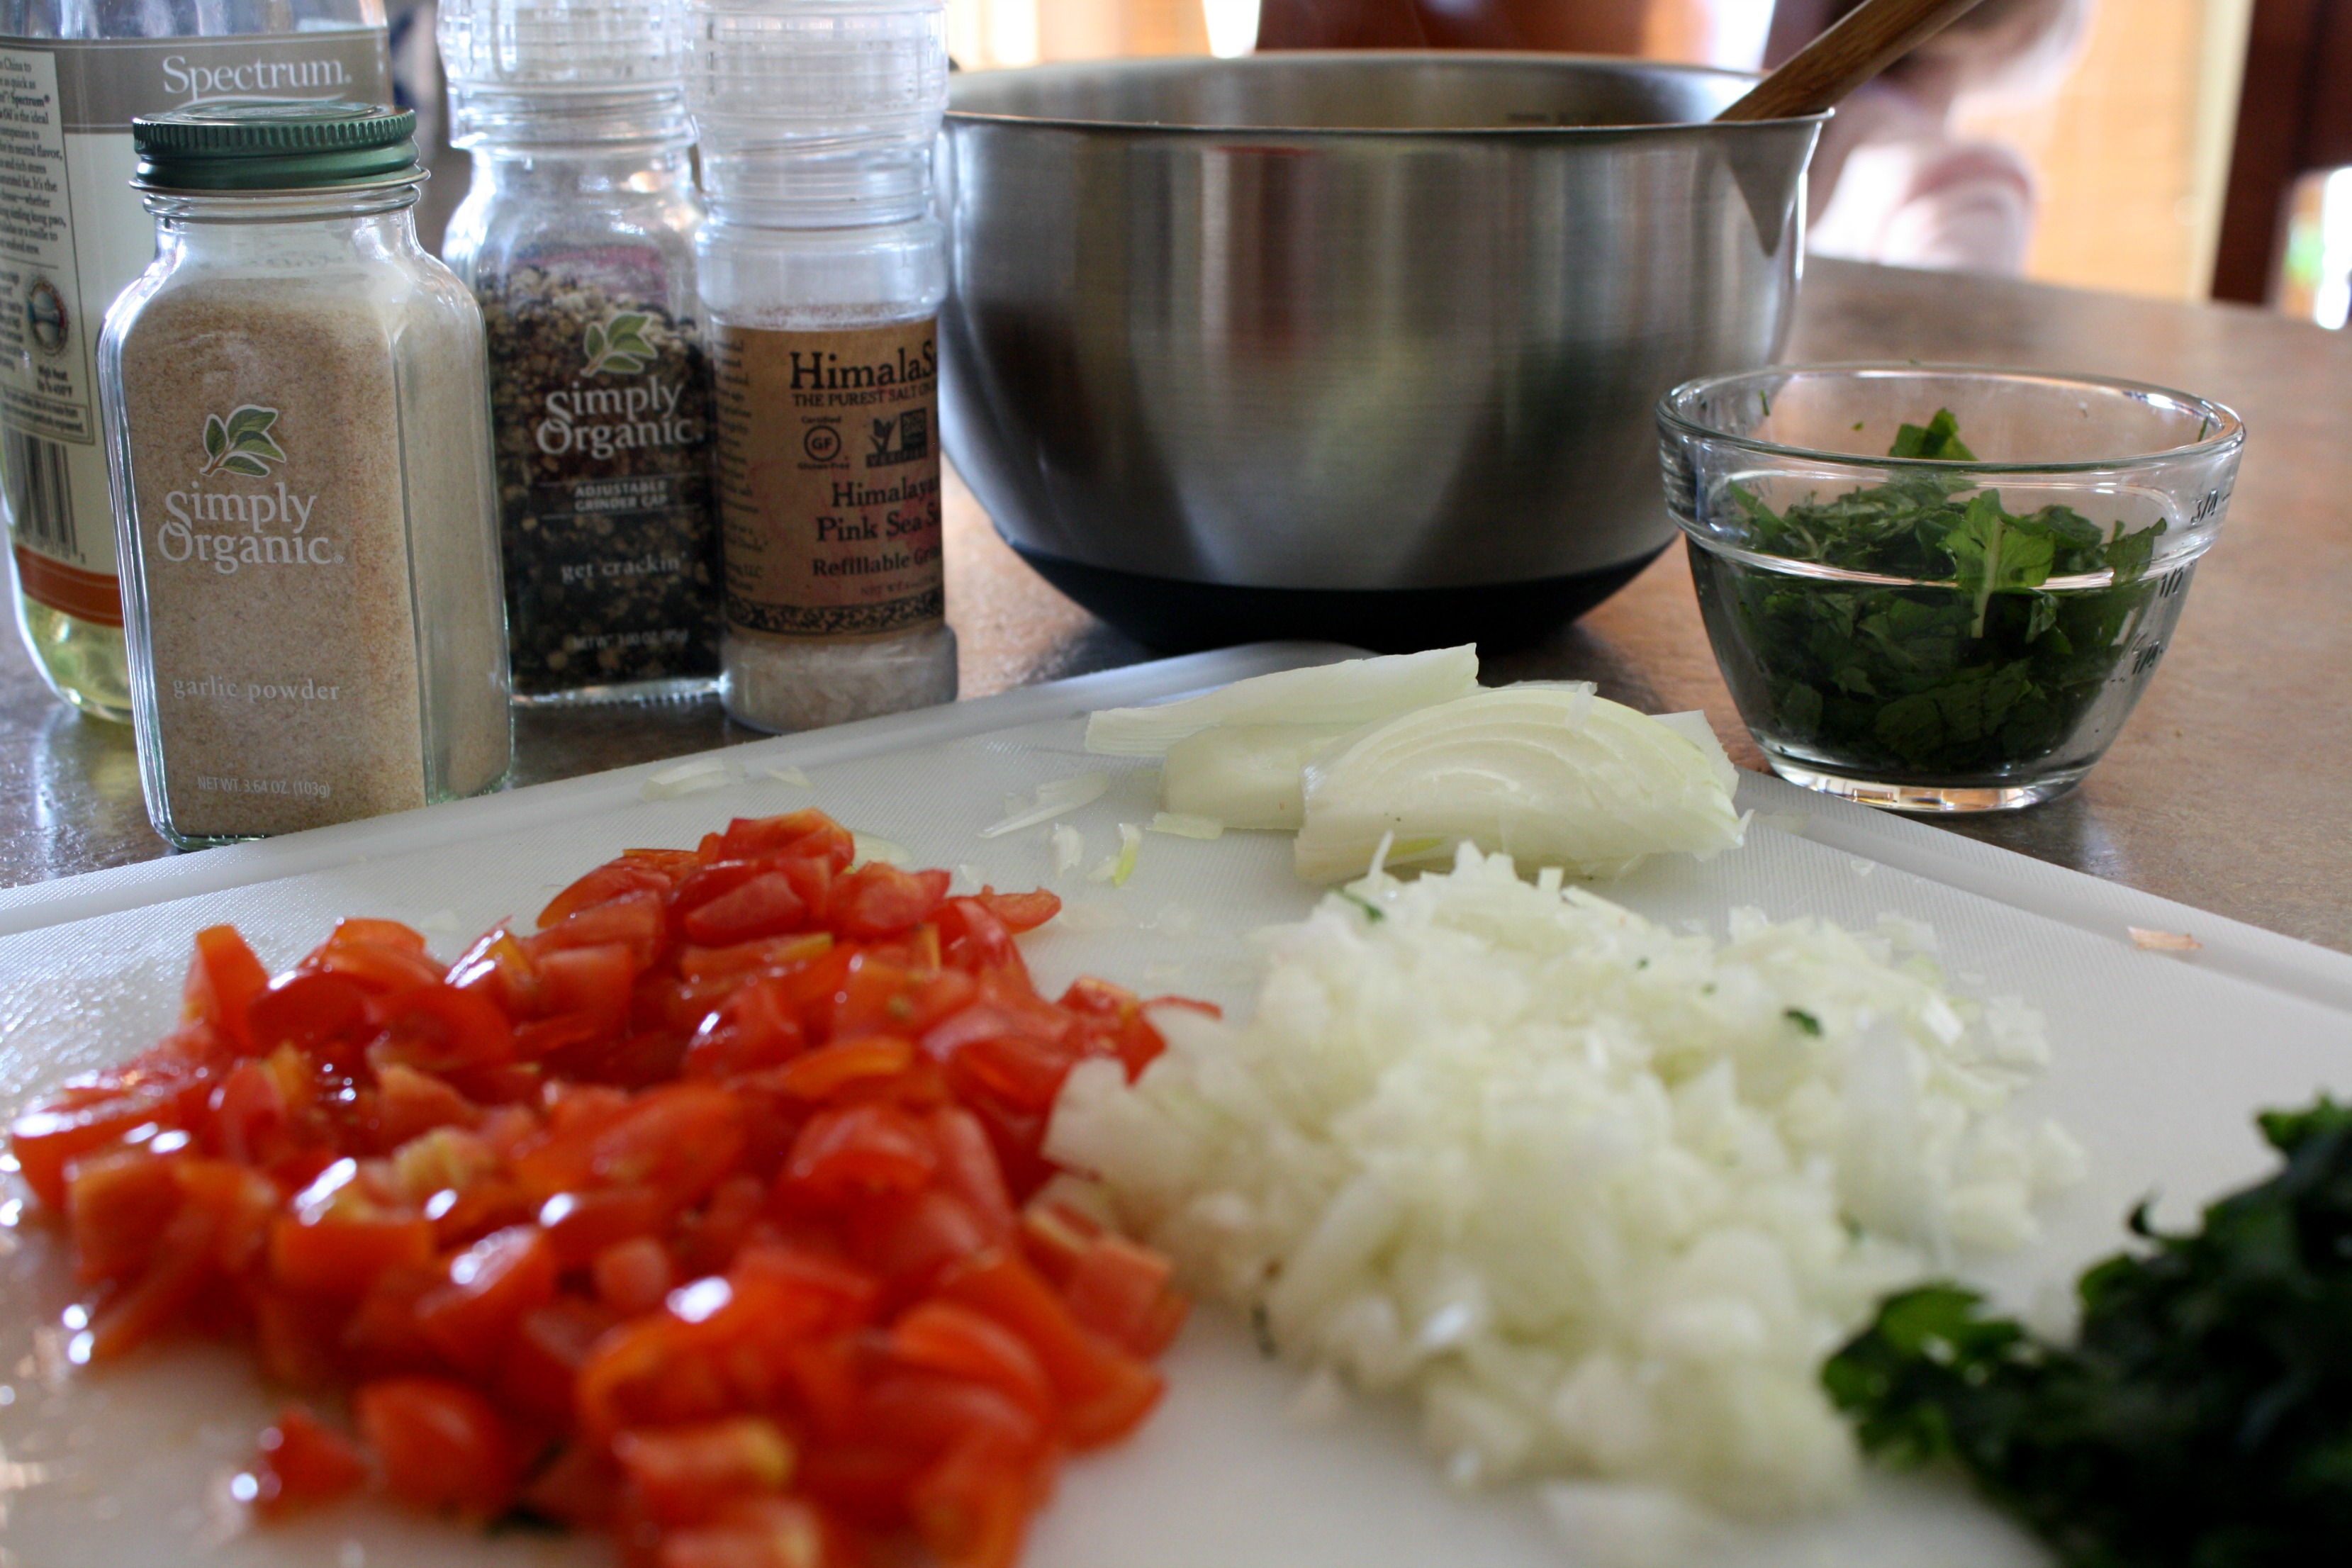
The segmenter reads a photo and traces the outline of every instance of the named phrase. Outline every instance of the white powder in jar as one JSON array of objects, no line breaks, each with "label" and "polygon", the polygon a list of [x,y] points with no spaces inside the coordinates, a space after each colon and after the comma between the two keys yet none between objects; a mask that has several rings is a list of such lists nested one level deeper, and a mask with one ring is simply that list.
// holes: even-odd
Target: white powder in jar
[{"label": "white powder in jar", "polygon": [[146,300],[121,342],[121,376],[138,566],[132,634],[142,679],[152,686],[151,755],[142,759],[160,824],[175,837],[195,841],[281,833],[417,806],[491,787],[505,774],[510,752],[480,318],[461,287],[427,272],[394,292],[352,286],[352,277],[189,279]]}]

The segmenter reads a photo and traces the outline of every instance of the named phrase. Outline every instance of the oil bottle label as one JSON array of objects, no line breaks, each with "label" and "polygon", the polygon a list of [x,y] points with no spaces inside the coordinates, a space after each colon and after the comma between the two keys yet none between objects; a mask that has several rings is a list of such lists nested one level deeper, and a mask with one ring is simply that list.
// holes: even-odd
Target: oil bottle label
[{"label": "oil bottle label", "polygon": [[385,33],[380,28],[201,38],[81,40],[0,36],[0,478],[21,588],[33,600],[103,625],[121,624],[115,574],[115,532],[96,395],[96,344],[106,308],[153,257],[154,224],[130,182],[136,163],[128,127],[133,115],[224,100],[331,98],[390,102]]}]

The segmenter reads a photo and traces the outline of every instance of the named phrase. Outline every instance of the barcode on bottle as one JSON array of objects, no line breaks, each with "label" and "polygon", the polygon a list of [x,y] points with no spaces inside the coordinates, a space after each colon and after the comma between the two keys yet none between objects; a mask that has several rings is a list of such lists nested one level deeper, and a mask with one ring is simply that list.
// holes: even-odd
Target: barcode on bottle
[{"label": "barcode on bottle", "polygon": [[34,437],[14,428],[0,427],[0,471],[5,471],[6,499],[13,524],[19,537],[40,547],[77,560],[79,556],[71,497],[67,448],[64,445]]}]

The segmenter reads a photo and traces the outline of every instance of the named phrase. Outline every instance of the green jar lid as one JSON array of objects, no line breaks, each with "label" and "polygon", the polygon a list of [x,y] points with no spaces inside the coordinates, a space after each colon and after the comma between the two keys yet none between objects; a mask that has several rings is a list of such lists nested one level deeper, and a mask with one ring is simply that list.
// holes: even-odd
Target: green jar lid
[{"label": "green jar lid", "polygon": [[339,100],[254,100],[194,107],[132,119],[132,137],[138,159],[136,184],[151,189],[225,192],[303,189],[384,183],[416,171],[414,111]]}]

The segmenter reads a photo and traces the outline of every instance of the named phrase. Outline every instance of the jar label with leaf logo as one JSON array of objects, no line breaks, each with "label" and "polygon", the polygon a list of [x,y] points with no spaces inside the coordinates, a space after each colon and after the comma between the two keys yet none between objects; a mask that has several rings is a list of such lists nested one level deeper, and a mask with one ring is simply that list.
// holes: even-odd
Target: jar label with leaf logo
[{"label": "jar label with leaf logo", "polygon": [[378,315],[365,301],[321,305],[273,322],[257,297],[219,302],[193,292],[151,299],[123,346],[125,419],[142,612],[134,626],[152,673],[155,760],[176,832],[207,838],[278,834],[426,804],[418,716],[422,692],[402,483],[399,395]]},{"label": "jar label with leaf logo", "polygon": [[600,687],[710,677],[718,670],[719,553],[709,473],[711,429],[706,357],[695,325],[591,283],[536,268],[519,268],[482,295],[490,353],[502,503],[502,535],[515,692],[526,698]]},{"label": "jar label with leaf logo", "polygon": [[936,438],[936,323],[927,319],[871,329],[810,331],[719,327],[714,343],[728,624],[738,632],[830,639],[895,635],[943,618],[940,455]]}]

